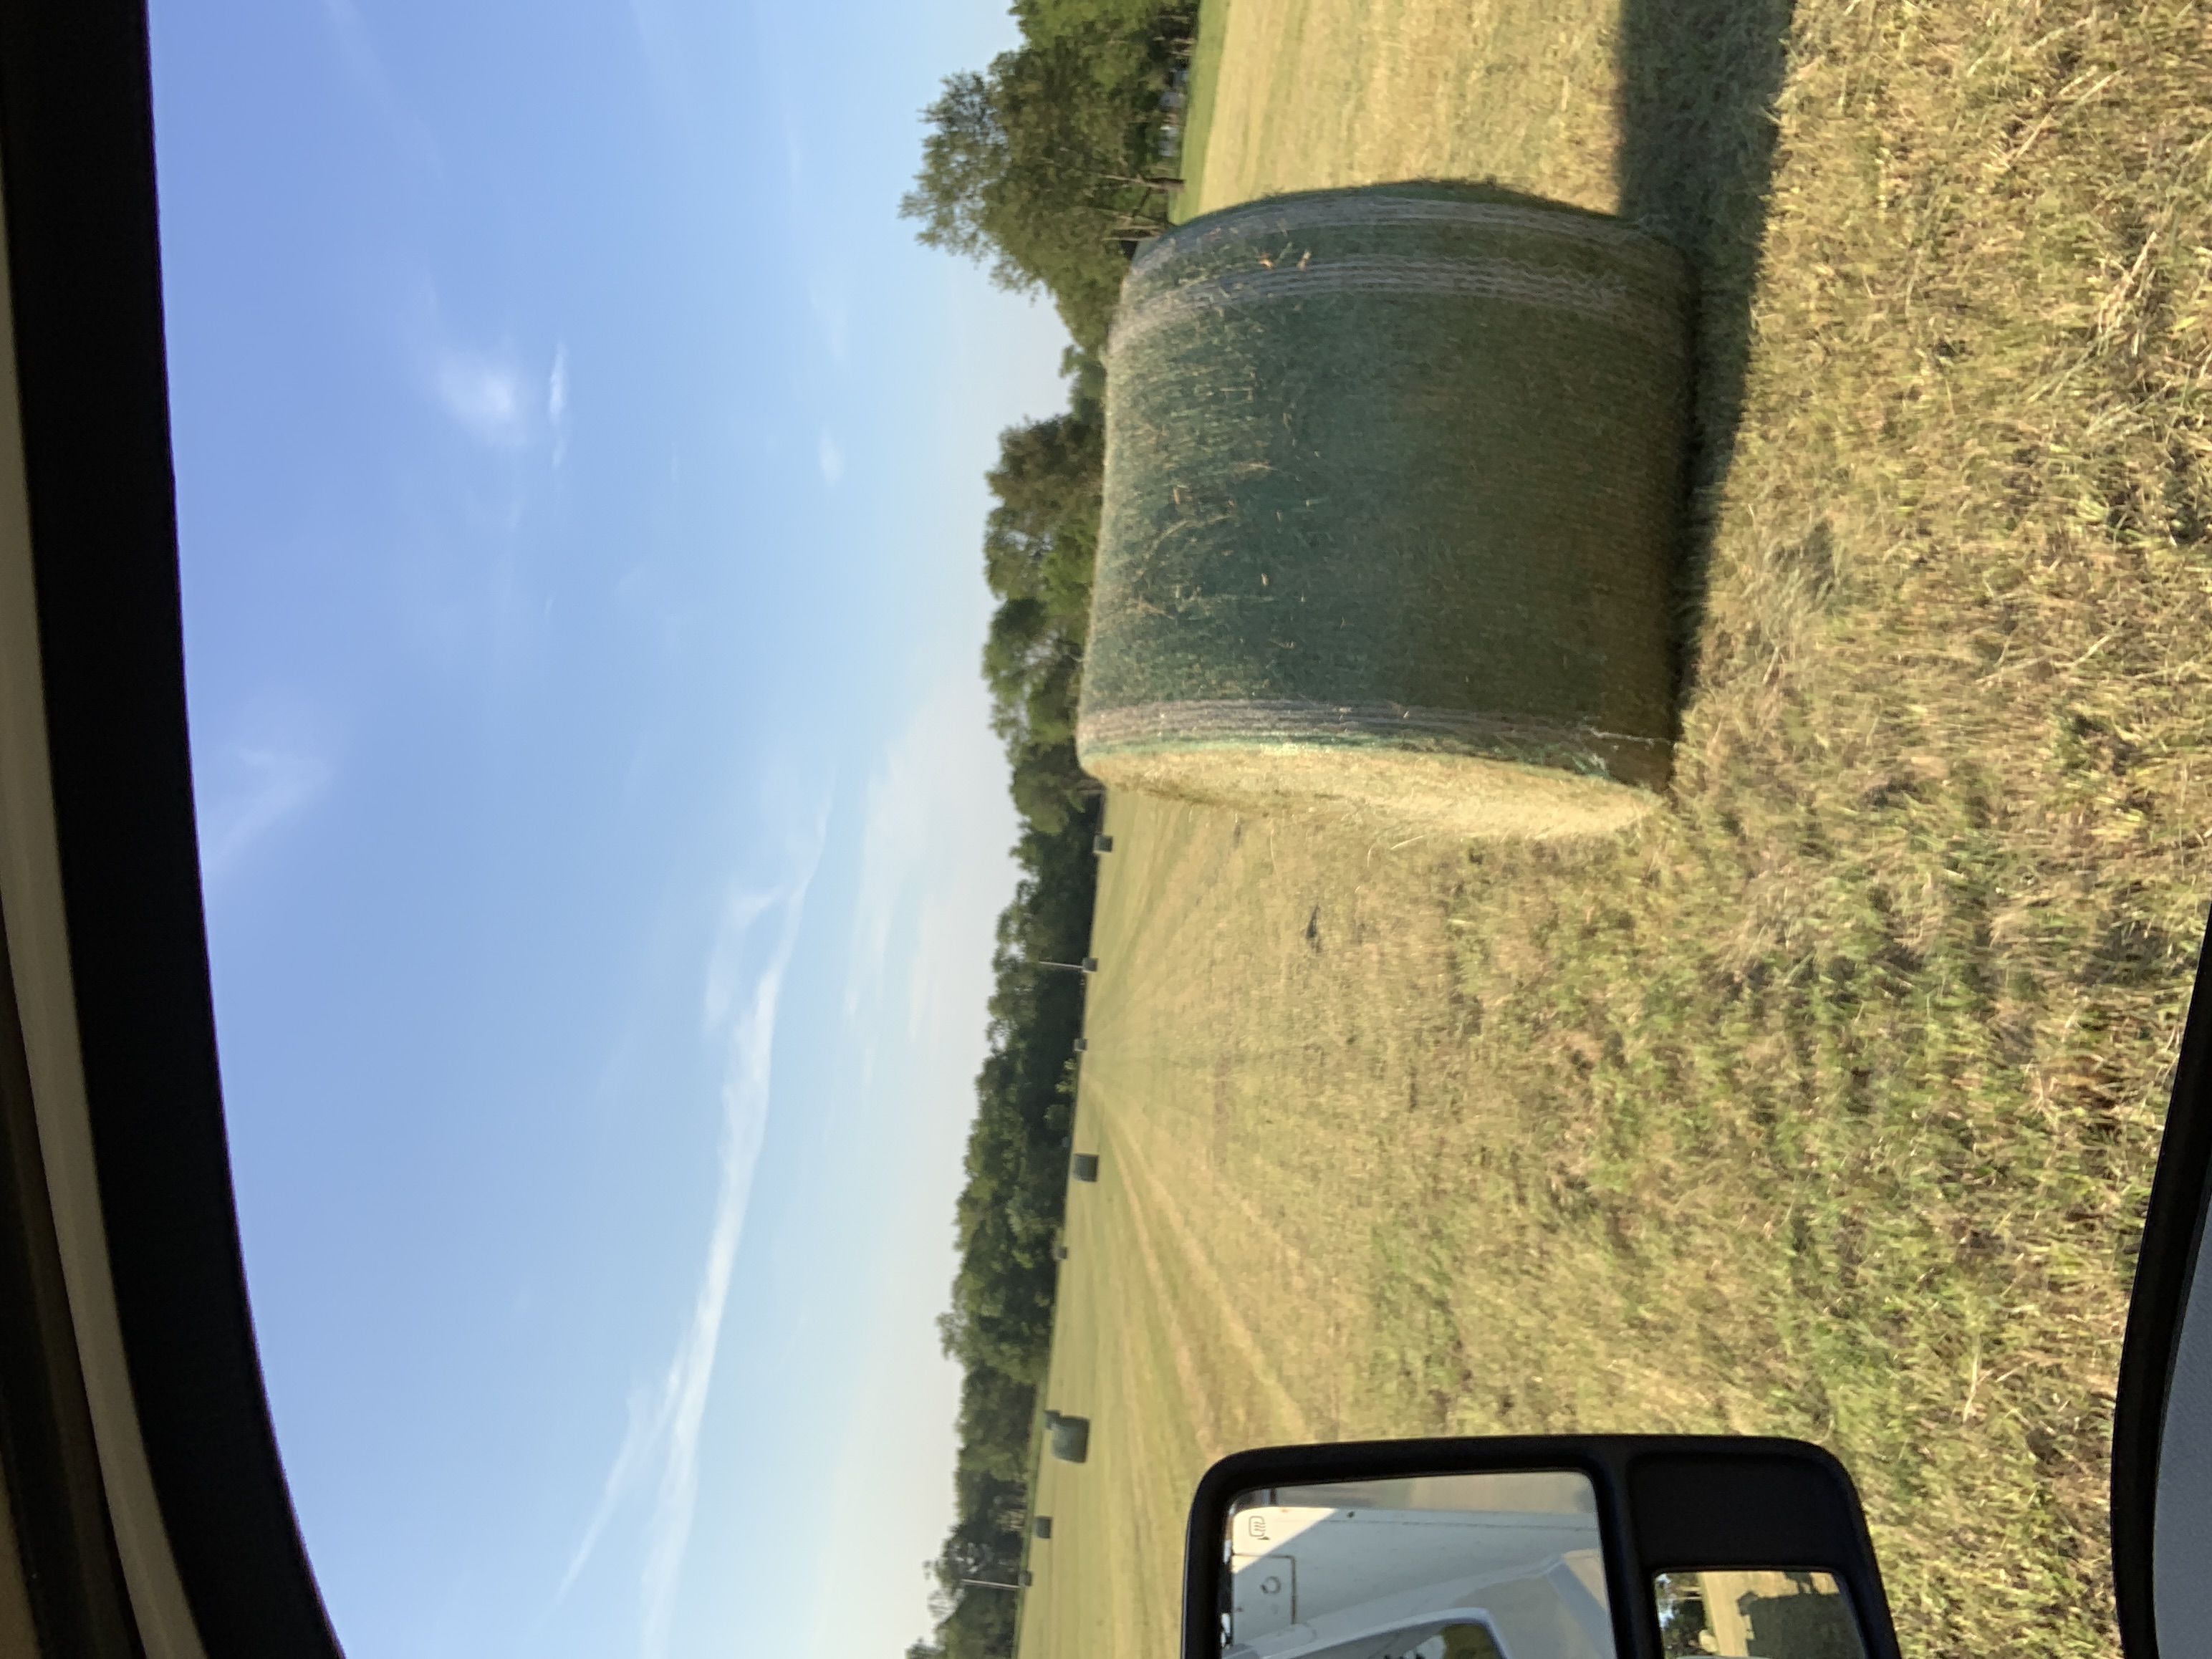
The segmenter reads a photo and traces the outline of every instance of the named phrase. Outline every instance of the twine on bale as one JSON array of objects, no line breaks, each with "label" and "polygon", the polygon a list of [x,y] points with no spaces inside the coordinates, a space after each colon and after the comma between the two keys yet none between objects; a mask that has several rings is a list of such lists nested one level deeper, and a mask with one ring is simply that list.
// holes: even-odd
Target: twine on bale
[{"label": "twine on bale", "polygon": [[1674,250],[1612,220],[1471,185],[1402,185],[1273,198],[1195,220],[1149,245],[1133,264],[1109,343],[1104,508],[1078,737],[1083,764],[1109,785],[1262,810],[1334,805],[1466,833],[1538,836],[1610,829],[1648,811],[1668,776],[1673,726],[1670,612],[1687,417],[1690,274]]}]

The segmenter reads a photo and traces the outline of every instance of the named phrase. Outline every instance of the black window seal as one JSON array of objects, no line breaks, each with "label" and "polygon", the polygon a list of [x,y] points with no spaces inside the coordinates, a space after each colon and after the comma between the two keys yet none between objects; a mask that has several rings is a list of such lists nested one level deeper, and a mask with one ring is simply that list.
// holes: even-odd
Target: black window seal
[{"label": "black window seal", "polygon": [[202,1644],[209,1657],[339,1654],[296,1526],[264,1390],[238,1239],[216,1048],[189,756],[163,325],[147,20],[141,0],[7,0],[0,5],[0,150],[52,795],[76,1016],[112,1278],[132,1395],[164,1528]]}]

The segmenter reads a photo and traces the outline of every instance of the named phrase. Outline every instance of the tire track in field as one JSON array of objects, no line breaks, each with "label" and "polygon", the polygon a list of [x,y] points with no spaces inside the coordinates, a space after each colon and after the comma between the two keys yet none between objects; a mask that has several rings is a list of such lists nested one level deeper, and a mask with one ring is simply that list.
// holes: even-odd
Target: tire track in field
[{"label": "tire track in field", "polygon": [[[1098,1341],[1089,1360],[1092,1376],[1091,1408],[1103,1419],[1093,1433],[1092,1467],[1073,1477],[1106,1483],[1087,1512],[1101,1529],[1087,1536],[1071,1532],[1068,1541],[1084,1551],[1070,1613],[1039,1632],[1021,1652],[1043,1659],[1068,1659],[1069,1655],[1140,1655],[1172,1651],[1176,1639],[1184,1496],[1200,1468],[1221,1453],[1218,1439],[1194,1411],[1207,1397],[1182,1307],[1170,1295],[1155,1237],[1122,1173],[1126,1150],[1103,1112],[1092,1123],[1108,1164],[1099,1206],[1093,1212],[1096,1306],[1087,1316]],[[1087,1109],[1101,1111],[1094,1091]]]},{"label": "tire track in field", "polygon": [[[1267,902],[1301,911],[1305,900],[1290,902],[1273,890],[1273,827],[1260,820],[1267,835],[1243,848],[1194,831],[1189,820],[1198,809],[1185,806],[1148,836],[1144,824],[1121,823],[1125,839],[1133,829],[1140,851],[1129,865],[1115,866],[1109,880],[1132,880],[1141,891],[1188,890],[1217,895],[1224,885],[1267,892]],[[1362,1300],[1255,1200],[1245,1183],[1228,1178],[1223,1162],[1227,1097],[1222,1071],[1237,1069],[1232,1048],[1214,1049],[1210,1078],[1215,1097],[1211,1139],[1215,1154],[1215,1192],[1242,1219],[1242,1231],[1286,1267],[1295,1293],[1321,1305],[1330,1338],[1340,1338],[1358,1328]],[[1238,963],[1221,960],[1220,938],[1231,928],[1231,921],[1211,907],[1158,904],[1125,908],[1102,888],[1100,915],[1124,915],[1133,907],[1135,926],[1113,943],[1115,963],[1152,961],[1203,963],[1206,981],[1237,980],[1243,971]],[[1164,1060],[1177,1085],[1196,1060],[1182,1045],[1161,1037],[1181,1028],[1173,1012],[1152,1005],[1143,986],[1105,980],[1091,1022],[1094,1033],[1114,1032],[1121,1049]],[[1206,1084],[1190,1080],[1191,1101],[1203,1101]],[[1208,1128],[1202,1107],[1194,1112],[1194,1131],[1202,1133]],[[1163,1129],[1155,1114],[1143,1120],[1156,1135]],[[1267,875],[1245,866],[1253,859],[1266,863]],[[1182,1090],[1170,1084],[1179,1106]]]},{"label": "tire track in field", "polygon": [[[1178,1300],[1170,1292],[1141,1203],[1126,1178],[1121,1184],[1128,1197],[1127,1212],[1131,1231],[1152,1296],[1146,1308],[1130,1310],[1139,1317],[1148,1313],[1166,1338],[1198,1448],[1207,1464],[1224,1455],[1224,1449],[1210,1413],[1203,1409],[1211,1396],[1204,1383],[1188,1340]],[[1133,1170],[1140,1162],[1131,1152],[1129,1141],[1115,1133],[1118,1166]]]},{"label": "tire track in field", "polygon": [[[1136,1151],[1137,1139],[1117,1134],[1130,1169],[1150,1191],[1152,1206],[1158,1211],[1209,1298],[1220,1329],[1250,1373],[1278,1405],[1279,1420],[1295,1439],[1310,1439],[1311,1431],[1306,1414],[1267,1359],[1265,1350],[1239,1314],[1219,1275],[1146,1159]],[[1147,1229],[1142,1230],[1147,1272],[1164,1293]],[[1178,1370],[1183,1370],[1186,1352],[1178,1331]],[[1210,1399],[1207,1394],[1195,1391],[1191,1397],[1200,1402]],[[1140,1206],[1131,1204],[1133,1219],[1140,1214]]]},{"label": "tire track in field", "polygon": [[[1292,1294],[1304,1299],[1319,1316],[1324,1347],[1335,1351],[1360,1328],[1361,1299],[1343,1287],[1342,1276],[1323,1271],[1316,1257],[1300,1246],[1269,1214],[1261,1209],[1243,1184],[1224,1185],[1227,1198],[1248,1238],[1257,1234],[1285,1266]],[[1329,1399],[1316,1405],[1327,1413],[1340,1434],[1345,1411],[1345,1379],[1340,1367],[1329,1369],[1322,1378]],[[1311,1437],[1310,1425],[1301,1431],[1301,1437]]]}]

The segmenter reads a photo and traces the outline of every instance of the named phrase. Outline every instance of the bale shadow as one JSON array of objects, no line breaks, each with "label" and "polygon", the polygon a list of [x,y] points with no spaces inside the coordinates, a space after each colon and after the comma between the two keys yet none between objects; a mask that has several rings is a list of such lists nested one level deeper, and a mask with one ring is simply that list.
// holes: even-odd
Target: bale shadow
[{"label": "bale shadow", "polygon": [[1683,250],[1699,278],[1687,518],[1678,590],[1676,682],[1678,710],[1692,690],[1706,610],[1713,537],[1720,494],[1732,462],[1741,412],[1751,330],[1751,307],[1759,265],[1776,139],[1773,110],[1784,76],[1794,0],[1624,0],[1621,19],[1620,213]]}]

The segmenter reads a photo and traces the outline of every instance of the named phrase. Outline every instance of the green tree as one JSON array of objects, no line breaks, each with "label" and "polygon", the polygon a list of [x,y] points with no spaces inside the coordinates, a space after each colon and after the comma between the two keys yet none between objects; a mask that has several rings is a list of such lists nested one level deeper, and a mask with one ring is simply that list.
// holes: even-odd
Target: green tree
[{"label": "green tree", "polygon": [[1130,247],[1165,227],[1169,193],[1176,181],[1158,166],[1162,94],[1189,30],[1184,13],[1171,9],[1139,22],[1121,15],[1054,15],[1053,27],[994,59],[986,70],[948,76],[941,96],[924,112],[923,166],[900,212],[921,222],[920,240],[982,262],[1000,284],[1018,291],[1047,290],[1079,345],[1102,348]]},{"label": "green tree", "polygon": [[1017,1598],[1012,1592],[978,1588],[963,1580],[1017,1583],[1025,1543],[1033,1441],[1049,1346],[1058,1266],[1054,1251],[1064,1219],[1076,1076],[1072,1048],[1084,1016],[1081,977],[1040,964],[1077,958],[1087,947],[1096,877],[1088,823],[1078,820],[1055,830],[1029,827],[1014,850],[1024,877],[999,923],[985,1060],[977,1079],[978,1110],[968,1139],[965,1185],[955,1212],[958,1261],[950,1308],[939,1326],[946,1352],[963,1365],[953,1527],[931,1570],[937,1582],[934,1642],[945,1659],[1004,1659],[1012,1652]]},{"label": "green tree", "polygon": [[1073,740],[1098,530],[1103,453],[1103,374],[1094,356],[1070,352],[1071,405],[1066,413],[1011,428],[1002,435],[1000,462],[986,477],[996,501],[987,522],[984,550],[986,582],[1001,601],[987,635],[981,668],[992,694],[994,728],[1007,747],[1016,808],[1036,828],[1054,833],[1083,814],[1097,790],[1076,762]]}]

